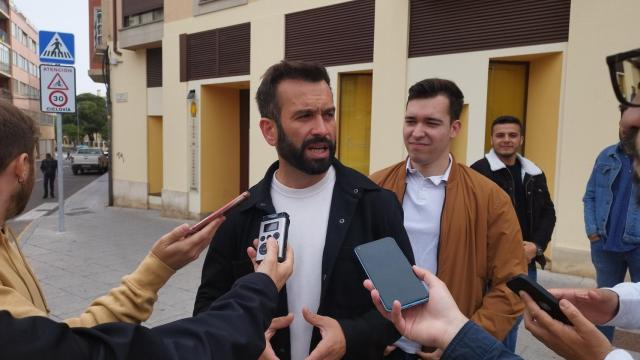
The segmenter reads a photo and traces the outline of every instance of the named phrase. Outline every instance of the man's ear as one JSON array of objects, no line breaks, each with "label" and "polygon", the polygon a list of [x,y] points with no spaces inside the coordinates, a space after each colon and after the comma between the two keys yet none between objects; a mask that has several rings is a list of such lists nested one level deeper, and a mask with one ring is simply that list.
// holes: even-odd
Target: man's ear
[{"label": "man's ear", "polygon": [[277,135],[277,127],[274,120],[267,118],[260,118],[259,125],[263,136],[268,144],[272,146],[276,146],[278,138]]},{"label": "man's ear", "polygon": [[16,178],[22,181],[26,180],[31,170],[31,160],[28,154],[22,153],[15,158],[13,162],[13,171]]},{"label": "man's ear", "polygon": [[460,120],[454,120],[451,125],[450,128],[450,138],[452,139],[456,137],[459,133],[461,129],[461,125],[462,127]]}]

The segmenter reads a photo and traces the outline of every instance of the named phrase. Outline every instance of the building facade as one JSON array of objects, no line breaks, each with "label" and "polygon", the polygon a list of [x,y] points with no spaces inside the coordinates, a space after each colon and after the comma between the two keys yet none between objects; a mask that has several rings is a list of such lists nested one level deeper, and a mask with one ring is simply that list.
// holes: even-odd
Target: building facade
[{"label": "building facade", "polygon": [[[318,61],[328,67],[338,111],[338,157],[344,163],[368,174],[406,157],[401,134],[407,89],[414,83],[428,77],[448,78],[458,83],[464,93],[463,130],[453,144],[453,154],[458,162],[469,164],[482,157],[489,147],[488,127],[495,116],[509,113],[525,120],[526,128],[525,154],[545,171],[559,218],[549,254],[555,271],[590,275],[589,242],[584,234],[581,199],[596,155],[604,146],[616,142],[619,115],[604,59],[606,55],[637,47],[632,15],[640,13],[640,3],[634,0],[604,2],[597,0],[496,0],[491,2],[419,0],[189,0],[101,0],[101,48],[107,59],[113,120],[113,162],[115,205],[144,208],[159,208],[168,216],[195,217],[215,209],[244,189],[260,180],[269,164],[276,159],[276,151],[265,143],[258,127],[259,112],[253,99],[262,75],[267,67],[283,59]],[[105,68],[93,69],[96,77],[105,75]]]},{"label": "building facade", "polygon": [[[0,0],[0,17],[6,4],[10,15],[7,19],[0,19],[0,97],[11,100],[15,106],[19,108],[37,121],[40,129],[40,136],[36,151],[38,158],[44,158],[46,153],[55,153],[55,143],[54,116],[40,112],[40,86],[38,44],[38,31],[29,21],[24,14],[18,10],[12,2],[9,6],[6,0]],[[8,69],[10,77],[5,80],[3,76],[3,69]],[[5,53],[7,62],[5,62]]]}]

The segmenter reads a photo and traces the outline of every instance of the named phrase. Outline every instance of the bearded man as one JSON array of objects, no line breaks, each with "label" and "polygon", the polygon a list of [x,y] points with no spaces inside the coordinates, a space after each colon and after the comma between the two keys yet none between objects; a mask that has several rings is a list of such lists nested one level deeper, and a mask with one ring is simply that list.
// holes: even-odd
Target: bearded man
[{"label": "bearded man", "polygon": [[268,358],[293,359],[315,358],[320,359],[371,359],[382,358],[385,346],[399,339],[399,334],[375,309],[362,283],[366,277],[353,252],[354,247],[387,236],[394,238],[411,263],[414,263],[411,247],[403,225],[401,208],[393,193],[377,186],[363,175],[335,160],[336,119],[330,80],[325,68],[317,64],[283,61],[270,67],[264,75],[256,96],[261,116],[259,125],[266,142],[277,149],[278,160],[268,169],[264,179],[251,188],[250,199],[232,212],[216,234],[203,266],[202,277],[195,304],[194,314],[205,311],[212,302],[230,289],[235,280],[253,270],[245,249],[258,237],[260,218],[269,214],[286,211],[291,218],[288,240],[296,250],[294,273],[281,293],[278,309],[271,327],[265,334],[268,341],[264,354]]}]

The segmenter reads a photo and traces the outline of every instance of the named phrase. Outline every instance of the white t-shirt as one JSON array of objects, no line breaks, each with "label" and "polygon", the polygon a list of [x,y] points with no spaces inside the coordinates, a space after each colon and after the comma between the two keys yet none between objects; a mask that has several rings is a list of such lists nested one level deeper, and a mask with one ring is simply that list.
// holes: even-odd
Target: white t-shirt
[{"label": "white t-shirt", "polygon": [[288,309],[295,317],[290,327],[291,359],[296,360],[303,359],[308,356],[313,326],[305,321],[302,315],[302,308],[306,307],[313,312],[317,312],[320,303],[322,268],[322,261],[327,229],[331,201],[335,180],[335,169],[331,166],[323,179],[317,183],[305,189],[294,189],[285,186],[277,180],[275,174],[272,181],[271,194],[273,204],[277,212],[288,212],[290,220],[288,242],[293,248],[295,252],[294,270],[286,285]]}]

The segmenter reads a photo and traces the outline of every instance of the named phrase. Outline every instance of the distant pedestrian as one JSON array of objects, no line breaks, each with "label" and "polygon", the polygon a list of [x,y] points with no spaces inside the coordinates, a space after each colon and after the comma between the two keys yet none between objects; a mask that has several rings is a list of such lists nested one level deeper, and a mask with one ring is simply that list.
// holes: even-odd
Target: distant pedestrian
[{"label": "distant pedestrian", "polygon": [[51,195],[51,198],[55,198],[54,191],[54,184],[58,165],[57,160],[53,159],[51,153],[46,153],[46,159],[41,162],[40,168],[43,173],[44,177],[44,194],[43,198],[47,199],[49,191]]}]

